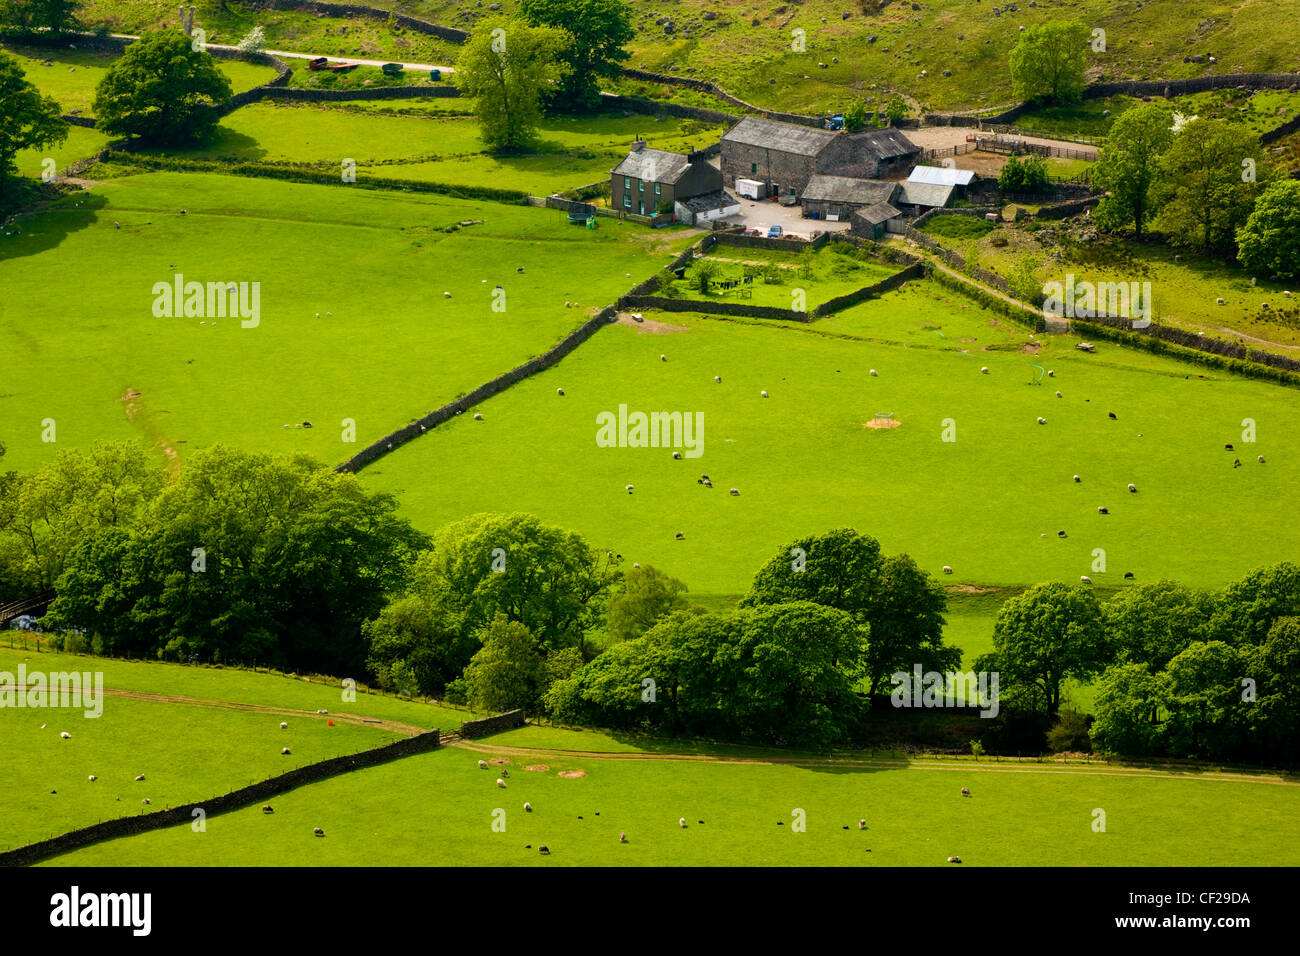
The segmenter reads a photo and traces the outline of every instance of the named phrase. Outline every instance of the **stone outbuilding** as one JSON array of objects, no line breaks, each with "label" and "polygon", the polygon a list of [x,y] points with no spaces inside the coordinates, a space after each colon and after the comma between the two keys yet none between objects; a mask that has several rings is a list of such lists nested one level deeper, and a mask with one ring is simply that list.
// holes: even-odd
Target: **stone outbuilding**
[{"label": "stone outbuilding", "polygon": [[902,189],[897,182],[819,174],[812,177],[803,192],[800,201],[804,217],[836,221],[847,220],[854,211],[881,203],[887,203],[895,199]]},{"label": "stone outbuilding", "polygon": [[737,178],[761,181],[765,186],[767,195],[788,199],[800,196],[812,177],[833,167],[849,165],[853,162],[852,142],[848,135],[812,127],[780,122],[754,117],[746,117],[733,126],[721,139],[721,170],[726,186],[734,187]]},{"label": "stone outbuilding", "polygon": [[613,209],[651,217],[664,202],[671,208],[680,200],[717,192],[722,189],[722,173],[709,163],[702,152],[684,154],[650,148],[639,139],[624,160],[611,171],[611,205]]}]

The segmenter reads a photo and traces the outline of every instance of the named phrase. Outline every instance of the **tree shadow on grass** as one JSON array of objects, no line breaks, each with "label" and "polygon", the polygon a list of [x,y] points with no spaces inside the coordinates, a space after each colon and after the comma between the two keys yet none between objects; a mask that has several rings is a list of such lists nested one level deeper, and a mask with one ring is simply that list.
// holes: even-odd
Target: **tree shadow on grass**
[{"label": "tree shadow on grass", "polygon": [[196,144],[180,147],[150,146],[141,152],[154,156],[164,156],[181,159],[236,163],[263,160],[268,154],[268,150],[253,136],[218,125],[210,136]]},{"label": "tree shadow on grass", "polygon": [[[98,212],[109,204],[104,196],[88,192],[79,192],[61,198],[31,215],[23,216],[0,230],[0,263],[45,252],[56,247],[70,234],[88,227],[98,219]],[[75,274],[70,271],[69,280],[78,281]],[[16,235],[3,235],[16,231]]]}]

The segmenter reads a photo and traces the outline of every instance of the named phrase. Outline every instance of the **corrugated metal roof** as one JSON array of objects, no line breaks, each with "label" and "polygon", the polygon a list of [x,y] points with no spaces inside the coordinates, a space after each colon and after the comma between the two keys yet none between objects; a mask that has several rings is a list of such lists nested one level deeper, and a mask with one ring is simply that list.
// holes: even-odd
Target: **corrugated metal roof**
[{"label": "corrugated metal roof", "polygon": [[683,154],[646,147],[640,150],[634,150],[612,171],[612,175],[619,175],[647,181],[674,184],[689,167],[688,157]]},{"label": "corrugated metal roof", "polygon": [[868,207],[854,212],[853,217],[860,217],[869,224],[878,225],[890,219],[899,217],[903,214],[888,202],[880,202]]},{"label": "corrugated metal roof", "polygon": [[777,151],[816,157],[838,134],[833,132],[792,124],[778,122],[755,117],[745,117],[722,137],[721,141],[768,148]]},{"label": "corrugated metal roof", "polygon": [[950,168],[918,165],[912,171],[907,181],[924,184],[939,185],[956,185],[965,186],[970,184],[976,175],[973,171]]},{"label": "corrugated metal roof", "polygon": [[889,201],[894,198],[899,188],[898,183],[876,180],[828,175],[814,175],[801,195],[801,200],[825,201],[866,205]]}]

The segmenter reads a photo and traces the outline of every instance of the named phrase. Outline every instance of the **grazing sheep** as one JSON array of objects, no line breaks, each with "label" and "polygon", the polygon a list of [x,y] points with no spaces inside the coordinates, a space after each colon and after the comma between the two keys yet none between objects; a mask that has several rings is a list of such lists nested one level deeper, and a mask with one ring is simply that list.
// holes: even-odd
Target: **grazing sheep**
[{"label": "grazing sheep", "polygon": [[1216,304],[1220,305],[1224,305],[1225,303],[1225,299],[1221,297],[1217,297],[1219,298],[1216,298]]},{"label": "grazing sheep", "polygon": [[[960,864],[962,862],[959,856],[951,856],[947,858],[947,862]],[[1021,29],[1023,30],[1023,26]]]},{"label": "grazing sheep", "polygon": [[1054,393],[1056,397],[1060,398],[1062,397],[1062,393],[1058,390]]},{"label": "grazing sheep", "polygon": [[1259,463],[1264,463],[1265,461],[1264,457],[1260,454],[1257,458],[1257,459]]},{"label": "grazing sheep", "polygon": [[679,827],[686,828],[687,824],[684,817],[679,818]]},{"label": "grazing sheep", "polygon": [[675,539],[680,540],[684,539],[685,536],[683,532],[678,531],[675,535]]},{"label": "grazing sheep", "polygon": [[944,565],[942,569],[943,573],[948,574],[952,574],[953,572],[951,566]]},{"label": "grazing sheep", "polygon": [[1226,450],[1233,451],[1234,449],[1233,445],[1229,443],[1224,445],[1224,449]]},{"label": "grazing sheep", "polygon": [[1110,412],[1109,411],[1108,416],[1111,420],[1117,420],[1117,416],[1114,412]]},{"label": "grazing sheep", "polygon": [[1124,573],[1124,579],[1134,579],[1134,575],[1132,571]]},{"label": "grazing sheep", "polygon": [[489,766],[486,760],[479,759],[477,763],[480,769],[488,769]]},{"label": "grazing sheep", "polygon": [[91,782],[95,782],[97,779],[96,775],[91,774],[93,775],[89,775],[88,780]]},{"label": "grazing sheep", "polygon": [[1090,577],[1086,576],[1081,576],[1080,579],[1082,584],[1087,584],[1091,585],[1092,583]]},{"label": "grazing sheep", "polygon": [[503,778],[508,778],[509,776],[508,770],[503,767],[500,771]]},{"label": "grazing sheep", "polygon": [[313,831],[315,836],[319,837],[323,837],[325,835],[323,829],[319,827],[315,827]]},{"label": "grazing sheep", "polygon": [[761,397],[766,398],[770,397],[769,396],[766,390],[762,390],[761,393]]},{"label": "grazing sheep", "polygon": [[291,755],[290,748],[286,747],[281,750],[282,755]]},{"label": "grazing sheep", "polygon": [[1037,418],[1037,423],[1041,425],[1045,425],[1046,423],[1046,419],[1041,416]]},{"label": "grazing sheep", "polygon": [[1073,480],[1076,484],[1081,482],[1081,477],[1077,474],[1073,476]]},{"label": "grazing sheep", "polygon": [[498,778],[496,781],[496,785],[500,788],[505,788],[506,786],[504,779]]},{"label": "grazing sheep", "polygon": [[678,451],[673,451],[672,456],[673,460],[682,460],[682,453]]},{"label": "grazing sheep", "polygon": [[702,482],[705,487],[712,488],[712,484],[711,480],[703,479]]},{"label": "grazing sheep", "polygon": [[1098,509],[1099,514],[1109,514],[1108,509],[1101,505]]},{"label": "grazing sheep", "polygon": [[620,832],[619,839],[619,843],[628,843],[627,838],[625,832]]},{"label": "grazing sheep", "polygon": [[280,729],[287,729],[287,722],[282,721],[280,724]]},{"label": "grazing sheep", "polygon": [[1047,372],[1048,377],[1054,377],[1054,370],[1050,368]]},{"label": "grazing sheep", "polygon": [[141,775],[137,775],[134,779],[138,782],[146,780],[145,779],[145,777],[142,773]]},{"label": "grazing sheep", "polygon": [[523,266],[520,266],[516,268],[516,272],[521,274],[525,271]]},{"label": "grazing sheep", "polygon": [[61,732],[60,736],[61,736],[62,739],[70,739],[70,735],[68,732],[64,731],[66,732]]},{"label": "grazing sheep", "polygon": [[1137,489],[1133,483],[1129,483],[1127,487],[1131,493],[1136,493]]},{"label": "grazing sheep", "polygon": [[316,711],[317,714],[324,715],[328,714],[328,710],[320,709]]},{"label": "grazing sheep", "polygon": [[661,361],[662,362],[666,362],[666,354],[661,353],[660,357]]},{"label": "grazing sheep", "polygon": [[634,485],[630,484],[625,485],[625,489],[629,494],[633,493]]},{"label": "grazing sheep", "polygon": [[878,373],[876,369],[872,369],[870,370],[869,371],[869,375],[873,377],[877,377]]},{"label": "grazing sheep", "polygon": [[730,495],[734,496],[738,496],[740,493],[738,489],[733,487],[729,490]]},{"label": "grazing sheep", "polygon": [[549,855],[550,853],[549,847],[545,845],[539,845],[538,847],[539,853],[545,855]]},{"label": "grazing sheep", "polygon": [[557,395],[562,396],[565,394],[563,388],[561,387],[557,387],[556,391]]},{"label": "grazing sheep", "polygon": [[143,798],[142,800],[142,804],[145,805],[150,805],[151,802],[149,798]]},{"label": "grazing sheep", "polygon": [[1063,538],[1068,537],[1066,531],[1062,530],[1058,530],[1057,534],[1059,538]]},{"label": "grazing sheep", "polygon": [[982,367],[981,369],[981,373],[985,374],[989,374],[989,368],[987,367]]},{"label": "grazing sheep", "polygon": [[968,788],[963,787],[961,790],[961,794],[966,797],[970,797],[971,794]]},{"label": "grazing sheep", "polygon": [[451,293],[445,290],[443,294],[445,298],[451,298]]},{"label": "grazing sheep", "polygon": [[858,830],[867,830],[867,824],[865,819],[860,819],[858,823]]},{"label": "grazing sheep", "polygon": [[263,805],[261,809],[264,814],[271,814],[275,812],[271,805]]},{"label": "grazing sheep", "polygon": [[525,802],[523,806],[525,812],[532,812],[532,808],[530,802]]},{"label": "grazing sheep", "polygon": [[714,378],[715,383],[721,383],[721,379],[720,376],[715,375]]},{"label": "grazing sheep", "polygon": [[1234,468],[1239,467],[1240,467],[1241,463],[1239,459],[1234,459],[1233,466]]}]

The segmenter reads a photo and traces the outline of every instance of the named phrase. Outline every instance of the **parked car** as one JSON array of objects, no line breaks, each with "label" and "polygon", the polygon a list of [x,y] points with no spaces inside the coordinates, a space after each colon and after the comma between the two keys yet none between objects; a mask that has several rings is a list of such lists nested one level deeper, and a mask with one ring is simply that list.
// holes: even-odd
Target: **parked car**
[{"label": "parked car", "polygon": [[772,225],[769,229],[767,235],[768,238],[780,238],[784,232],[780,225]]}]

